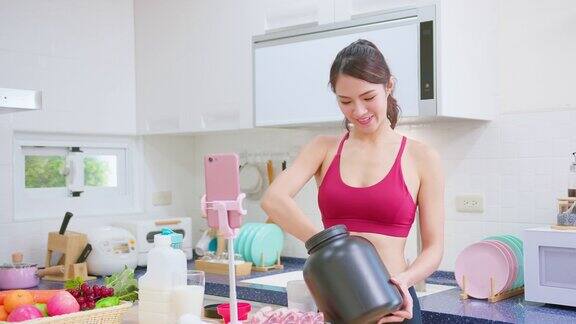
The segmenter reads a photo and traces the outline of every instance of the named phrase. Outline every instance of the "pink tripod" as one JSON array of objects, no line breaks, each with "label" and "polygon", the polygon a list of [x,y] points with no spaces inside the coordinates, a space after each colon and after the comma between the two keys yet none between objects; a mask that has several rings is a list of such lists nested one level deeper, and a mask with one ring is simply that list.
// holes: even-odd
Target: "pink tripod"
[{"label": "pink tripod", "polygon": [[238,324],[238,316],[235,275],[235,267],[234,238],[236,238],[239,232],[239,228],[231,228],[228,219],[228,211],[237,211],[242,215],[246,215],[247,211],[241,207],[246,194],[242,193],[238,195],[237,200],[221,201],[214,201],[206,202],[206,196],[204,195],[201,200],[201,208],[205,216],[208,215],[207,210],[217,210],[216,220],[211,219],[208,224],[217,224],[217,226],[212,228],[218,229],[221,235],[228,240],[229,281],[230,293],[230,305],[231,319],[230,323],[234,324]]}]

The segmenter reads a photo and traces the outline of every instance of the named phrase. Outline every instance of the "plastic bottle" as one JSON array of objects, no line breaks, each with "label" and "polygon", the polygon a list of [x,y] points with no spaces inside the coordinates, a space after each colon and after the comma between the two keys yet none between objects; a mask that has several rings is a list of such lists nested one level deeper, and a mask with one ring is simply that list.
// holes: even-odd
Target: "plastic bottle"
[{"label": "plastic bottle", "polygon": [[570,164],[569,182],[568,185],[568,197],[576,197],[576,152],[572,152],[572,160]]},{"label": "plastic bottle", "polygon": [[172,292],[178,286],[186,285],[186,281],[187,263],[185,253],[181,250],[172,246],[178,244],[178,235],[168,229],[163,229],[161,234],[154,235],[154,247],[148,252],[147,271],[138,281],[139,291],[139,304],[138,315],[140,324],[152,324],[163,323],[165,324],[176,323],[175,315],[172,309],[170,301]]},{"label": "plastic bottle", "polygon": [[305,281],[319,309],[324,315],[328,321],[337,324],[343,323],[351,324],[375,323],[384,316],[398,309],[402,303],[402,297],[396,286],[391,283],[389,273],[382,262],[376,249],[367,239],[357,236],[350,236],[347,228],[343,225],[336,225],[316,234],[305,243],[307,249],[310,256],[305,263],[303,273]]}]

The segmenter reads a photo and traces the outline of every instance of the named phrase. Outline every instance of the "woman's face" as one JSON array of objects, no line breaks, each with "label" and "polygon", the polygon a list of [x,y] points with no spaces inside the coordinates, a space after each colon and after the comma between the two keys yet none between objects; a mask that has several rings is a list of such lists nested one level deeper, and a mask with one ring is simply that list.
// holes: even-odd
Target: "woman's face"
[{"label": "woman's face", "polygon": [[335,91],[340,109],[348,121],[354,125],[355,130],[368,133],[372,132],[379,128],[382,123],[389,123],[387,116],[387,100],[388,92],[384,85],[371,83],[366,81],[343,74],[340,74],[335,85]]}]

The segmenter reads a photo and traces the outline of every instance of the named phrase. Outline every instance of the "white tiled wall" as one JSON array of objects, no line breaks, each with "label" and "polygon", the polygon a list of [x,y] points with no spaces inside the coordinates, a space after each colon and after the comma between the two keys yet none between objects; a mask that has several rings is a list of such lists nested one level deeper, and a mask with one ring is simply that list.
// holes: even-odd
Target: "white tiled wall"
[{"label": "white tiled wall", "polygon": [[[576,150],[576,133],[571,128],[576,122],[576,111],[559,111],[509,113],[501,115],[498,120],[491,122],[450,122],[398,127],[398,131],[409,137],[429,144],[439,151],[442,157],[446,175],[446,247],[441,269],[452,270],[456,255],[467,245],[490,235],[502,233],[520,234],[522,229],[556,222],[556,198],[566,195],[568,171],[571,152]],[[340,129],[321,130],[265,130],[249,131],[238,134],[216,134],[197,137],[196,148],[197,162],[206,153],[231,151],[240,152],[297,152],[299,146],[319,133],[338,134]],[[297,197],[298,204],[317,224],[321,224],[316,202],[317,191],[313,179]],[[459,213],[455,207],[455,196],[462,194],[483,194],[485,204],[483,213]],[[306,256],[306,252],[301,243],[288,237],[284,255]],[[247,221],[265,221],[265,216],[256,202],[249,202]],[[198,162],[194,168],[195,179],[202,179],[202,166]],[[197,200],[203,190],[203,180],[196,183]],[[196,217],[197,228],[204,226],[202,221]],[[413,255],[413,243],[408,254]]]}]

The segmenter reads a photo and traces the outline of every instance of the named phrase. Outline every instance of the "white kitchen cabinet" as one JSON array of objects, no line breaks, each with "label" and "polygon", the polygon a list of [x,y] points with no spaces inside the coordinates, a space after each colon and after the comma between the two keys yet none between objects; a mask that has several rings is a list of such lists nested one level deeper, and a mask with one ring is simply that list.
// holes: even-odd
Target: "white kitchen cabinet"
[{"label": "white kitchen cabinet", "polygon": [[3,1],[0,13],[1,46],[0,51],[0,87],[5,88],[36,90],[42,92],[42,109],[13,115],[13,129],[19,131],[74,133],[135,134],[133,0],[110,0],[83,2],[73,2],[62,0],[49,1]]},{"label": "white kitchen cabinet", "polygon": [[435,41],[437,59],[436,63],[437,103],[437,117],[451,117],[467,119],[490,120],[494,118],[498,109],[498,97],[497,88],[498,84],[497,33],[499,10],[498,0],[472,0],[468,1],[450,0],[351,0],[350,13],[352,17],[365,17],[385,11],[391,11],[407,8],[434,4],[436,8],[436,26]]},{"label": "white kitchen cabinet", "polygon": [[[430,5],[424,5],[425,1],[353,1],[347,5],[353,19],[342,22],[273,31],[255,38],[255,126],[295,126],[340,122],[342,117],[333,94],[327,86],[329,68],[333,58],[339,50],[358,38],[365,38],[376,43],[384,54],[397,81],[395,95],[402,110],[401,121],[418,122],[449,118],[489,120],[495,116],[497,109],[497,33],[498,1],[470,1],[442,0]],[[433,37],[428,36],[427,30],[433,30]]]},{"label": "white kitchen cabinet", "polygon": [[252,128],[252,59],[251,36],[264,32],[264,0],[243,2],[237,1],[193,1],[177,0],[164,2],[144,0],[135,2],[137,117],[139,131],[146,134],[161,133],[187,133],[248,128]]},{"label": "white kitchen cabinet", "polygon": [[349,0],[316,0],[312,1],[308,0],[268,0],[266,3],[266,25],[265,29],[269,31],[296,28],[304,26],[319,25],[342,21],[350,19],[352,2]]}]

